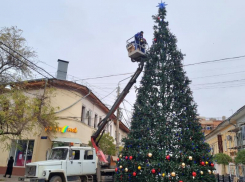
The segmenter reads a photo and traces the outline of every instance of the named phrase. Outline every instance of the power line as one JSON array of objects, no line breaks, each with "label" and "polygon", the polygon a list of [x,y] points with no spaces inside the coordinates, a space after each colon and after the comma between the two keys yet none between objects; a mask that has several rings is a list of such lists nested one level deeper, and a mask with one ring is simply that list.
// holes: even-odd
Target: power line
[{"label": "power line", "polygon": [[[241,55],[243,56],[232,57],[220,59],[208,61],[201,62],[195,63],[184,65],[182,66],[192,66],[202,64],[217,62],[223,61],[236,59],[241,58],[245,58],[245,55]],[[129,73],[125,73],[119,74],[108,75],[96,77],[91,77],[77,80],[74,81],[88,80],[93,79],[99,79],[103,78],[112,77],[124,75],[133,74],[133,72]],[[147,70],[147,71],[151,71],[152,70]],[[145,72],[146,72],[146,71],[142,71]]]},{"label": "power line", "polygon": [[210,63],[223,61],[228,60],[234,59],[243,58],[245,57],[245,55],[241,56],[233,57],[220,59],[209,61],[207,61],[195,63],[184,65],[182,66],[190,66],[202,64]]},{"label": "power line", "polygon": [[133,106],[130,102],[125,99],[123,100],[125,101],[130,105],[133,107]]},{"label": "power line", "polygon": [[[129,121],[129,117],[127,111],[125,111],[125,112],[127,116]],[[123,104],[124,109],[126,110],[126,108],[124,102],[122,102]]]},{"label": "power line", "polygon": [[131,73],[125,73],[121,74],[109,75],[97,77],[84,78],[84,79],[76,80],[74,81],[88,80],[93,79],[97,79],[109,77],[119,76],[124,75],[133,74]]},{"label": "power line", "polygon": [[193,90],[199,90],[212,89],[221,89],[228,88],[241,87],[245,86],[244,84],[240,84],[242,85],[238,85],[226,86],[212,87],[208,87],[200,88],[202,87],[198,88],[193,88]]},{"label": "power line", "polygon": [[[11,50],[20,56],[28,62],[37,68],[43,71],[49,75],[53,78],[55,79],[54,77],[42,68],[38,66],[32,62],[30,61],[22,55],[10,47],[5,44],[1,41],[0,40],[0,45],[3,45]],[[29,67],[43,76],[41,73],[31,67],[26,63],[25,63],[19,59],[17,58],[12,54],[11,53],[0,46],[0,48],[7,52],[12,56],[18,60],[25,64]]]},{"label": "power line", "polygon": [[112,94],[117,88],[114,89],[114,90],[104,97],[99,100],[102,100]]},{"label": "power line", "polygon": [[[9,54],[17,60],[21,62],[31,69],[35,71],[41,75],[46,78],[49,78],[47,77],[38,71],[36,70],[28,64],[18,58],[17,58],[11,53],[7,50],[0,46],[0,48]],[[1,43],[1,42],[0,41],[0,43]]]},{"label": "power line", "polygon": [[229,83],[232,82],[245,81],[245,79],[241,79],[239,80],[235,80],[220,82],[207,83],[201,84],[196,84],[192,86],[202,85],[206,85],[219,84]]},{"label": "power line", "polygon": [[245,71],[242,71],[238,72],[234,72],[222,74],[214,75],[206,76],[202,77],[190,78],[191,80],[195,79],[204,78],[212,77],[221,76],[235,74],[240,73],[244,73]]}]

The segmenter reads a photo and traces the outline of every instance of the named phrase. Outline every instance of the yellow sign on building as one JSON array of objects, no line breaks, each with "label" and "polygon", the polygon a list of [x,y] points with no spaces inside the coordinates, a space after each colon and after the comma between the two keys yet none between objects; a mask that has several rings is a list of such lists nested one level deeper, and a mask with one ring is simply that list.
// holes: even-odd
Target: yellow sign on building
[{"label": "yellow sign on building", "polygon": [[65,125],[67,126],[61,127],[55,127],[57,128],[47,127],[46,126],[45,131],[49,131],[47,130],[52,131],[53,129],[56,130],[58,132],[62,132],[63,133],[68,132],[77,133],[77,128],[69,128],[69,126]]}]

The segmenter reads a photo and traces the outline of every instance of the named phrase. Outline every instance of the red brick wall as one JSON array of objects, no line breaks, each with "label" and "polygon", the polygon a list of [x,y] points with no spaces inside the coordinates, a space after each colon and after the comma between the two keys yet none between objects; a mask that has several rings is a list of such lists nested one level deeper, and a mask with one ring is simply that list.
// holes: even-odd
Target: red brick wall
[{"label": "red brick wall", "polygon": [[[24,176],[25,174],[25,168],[23,167],[24,168],[20,167],[13,167],[13,170],[12,175],[19,176]],[[5,174],[6,170],[7,167],[4,167],[0,166],[0,174]]]}]

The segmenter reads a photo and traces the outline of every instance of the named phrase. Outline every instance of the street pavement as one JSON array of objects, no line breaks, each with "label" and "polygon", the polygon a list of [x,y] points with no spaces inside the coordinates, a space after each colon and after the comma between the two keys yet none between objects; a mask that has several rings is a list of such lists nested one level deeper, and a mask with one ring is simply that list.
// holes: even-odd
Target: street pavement
[{"label": "street pavement", "polygon": [[11,179],[10,177],[9,179],[7,174],[7,178],[4,178],[2,174],[0,177],[0,182],[4,181],[5,182],[18,182],[18,178],[20,177],[17,176],[11,176]]}]

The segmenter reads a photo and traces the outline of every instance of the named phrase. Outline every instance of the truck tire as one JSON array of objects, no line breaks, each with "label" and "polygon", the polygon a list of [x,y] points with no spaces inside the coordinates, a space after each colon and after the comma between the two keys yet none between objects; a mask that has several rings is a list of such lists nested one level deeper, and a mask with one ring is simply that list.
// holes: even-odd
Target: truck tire
[{"label": "truck tire", "polygon": [[63,182],[61,177],[59,176],[54,176],[48,181],[51,182]]}]

